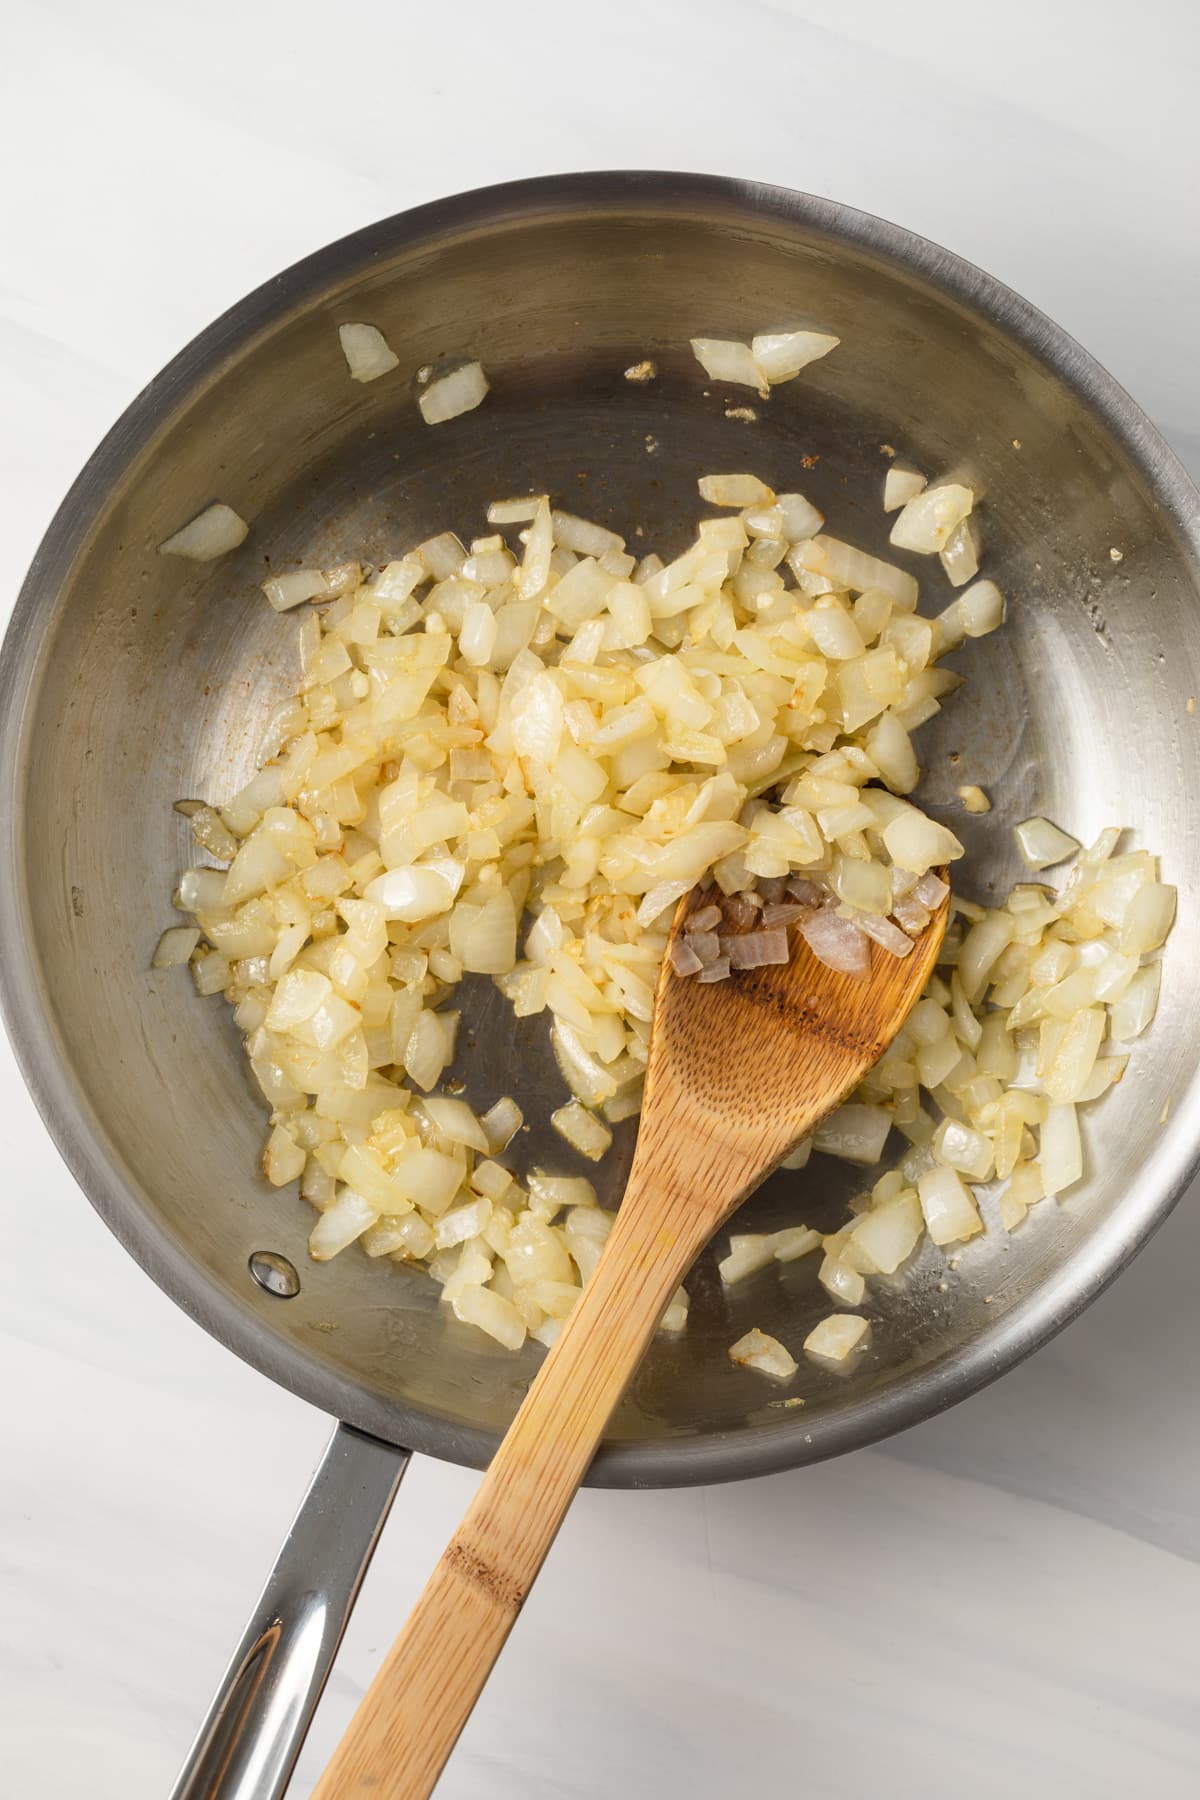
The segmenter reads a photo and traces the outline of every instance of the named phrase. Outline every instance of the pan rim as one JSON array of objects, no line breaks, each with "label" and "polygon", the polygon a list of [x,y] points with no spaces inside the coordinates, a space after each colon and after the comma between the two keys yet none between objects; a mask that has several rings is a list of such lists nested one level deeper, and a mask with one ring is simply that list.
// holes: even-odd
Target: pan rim
[{"label": "pan rim", "polygon": [[[794,224],[879,259],[997,326],[1068,386],[1130,458],[1200,577],[1200,496],[1181,464],[1133,399],[1073,338],[1007,286],[946,249],[895,224],[821,197],[750,180],[707,174],[628,170],[542,176],[473,190],[404,211],[336,240],[259,286],[193,339],[134,399],[94,451],[54,514],[17,598],[0,655],[0,1010],[22,1075],[56,1146],[85,1195],[117,1238],[176,1304],[244,1361],[300,1397],[373,1436],[474,1468],[487,1465],[499,1436],[372,1393],[366,1385],[274,1335],[251,1305],[200,1272],[128,1181],[61,1050],[30,945],[21,868],[22,781],[31,746],[24,726],[37,677],[43,630],[69,571],[114,488],[184,397],[259,331],[375,259],[463,233],[582,210],[687,216],[699,212],[749,224]],[[1059,1270],[955,1355],[828,1417],[780,1414],[775,1422],[729,1433],[603,1446],[588,1477],[591,1486],[684,1486],[769,1474],[870,1445],[948,1408],[1007,1372],[1063,1328],[1124,1269],[1170,1212],[1200,1165],[1200,1142],[1190,1141],[1177,1108],[1178,1127],[1162,1136],[1132,1192]]]}]

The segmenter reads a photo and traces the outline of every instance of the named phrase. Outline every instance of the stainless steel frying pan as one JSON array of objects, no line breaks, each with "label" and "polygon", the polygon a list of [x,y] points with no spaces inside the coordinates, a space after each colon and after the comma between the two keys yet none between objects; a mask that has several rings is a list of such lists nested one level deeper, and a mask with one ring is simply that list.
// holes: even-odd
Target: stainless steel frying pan
[{"label": "stainless steel frying pan", "polygon": [[[262,722],[293,680],[294,626],[270,613],[257,590],[268,562],[392,555],[438,528],[464,526],[499,492],[541,490],[661,547],[680,544],[704,469],[746,469],[807,493],[858,542],[883,549],[882,443],[935,472],[962,475],[984,498],[989,570],[1011,596],[1007,629],[958,658],[972,685],[921,733],[925,804],[950,813],[972,852],[967,880],[983,898],[1015,877],[1008,825],[1038,807],[1083,838],[1116,821],[1161,853],[1181,898],[1160,1013],[1125,1082],[1087,1121],[1089,1178],[1066,1204],[1041,1206],[1011,1243],[992,1230],[950,1278],[932,1246],[902,1278],[876,1284],[874,1351],[851,1381],[806,1370],[808,1406],[787,1411],[728,1364],[726,1345],[753,1324],[795,1341],[824,1307],[810,1261],[723,1293],[707,1261],[697,1272],[688,1335],[654,1345],[590,1477],[606,1485],[688,1484],[757,1475],[858,1447],[945,1408],[1013,1365],[1099,1293],[1168,1212],[1196,1162],[1200,888],[1191,697],[1200,692],[1200,500],[1181,468],[1128,397],[1062,331],[988,276],[895,227],[815,198],[712,177],[608,173],[528,182],[451,199],[384,222],[314,255],[243,301],[186,349],[129,408],[78,479],[46,535],[15,610],[0,670],[0,989],[17,1056],[55,1139],[90,1200],[155,1281],[239,1356],[342,1420],[176,1793],[261,1800],[282,1792],[409,1449],[481,1467],[511,1418],[539,1352],[511,1356],[446,1315],[424,1277],[350,1253],[321,1268],[306,1261],[307,1209],[257,1175],[264,1121],[226,1008],[194,997],[185,973],[148,970],[177,872],[192,858],[176,797],[225,797],[252,769]],[[838,330],[841,349],[764,403],[705,381],[686,349],[690,334],[737,336],[800,321]],[[513,1091],[535,1122],[563,1092],[543,1043],[483,983],[470,998],[461,1070],[473,1098]],[[748,1224],[837,1221],[854,1176],[818,1157],[802,1174],[776,1177],[749,1203]],[[417,366],[462,351],[484,361],[494,390],[479,411],[429,430],[413,404]],[[242,550],[205,568],[158,556],[157,543],[218,497],[253,523]],[[401,360],[396,373],[367,387],[348,380],[335,326],[362,319],[381,326]],[[961,781],[986,785],[996,809],[977,821],[953,805]],[[632,1128],[602,1171],[608,1199],[620,1194]],[[648,387],[625,382],[622,370],[649,355],[661,373]],[[523,1156],[563,1158],[536,1126]]]}]

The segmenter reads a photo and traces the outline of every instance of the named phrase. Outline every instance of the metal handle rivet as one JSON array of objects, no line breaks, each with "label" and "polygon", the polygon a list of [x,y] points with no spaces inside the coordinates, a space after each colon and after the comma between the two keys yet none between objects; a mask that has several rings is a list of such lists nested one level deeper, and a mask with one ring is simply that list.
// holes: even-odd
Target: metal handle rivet
[{"label": "metal handle rivet", "polygon": [[259,1250],[251,1254],[248,1263],[251,1274],[260,1287],[277,1297],[292,1298],[299,1293],[301,1284],[297,1270],[288,1258],[276,1252]]}]

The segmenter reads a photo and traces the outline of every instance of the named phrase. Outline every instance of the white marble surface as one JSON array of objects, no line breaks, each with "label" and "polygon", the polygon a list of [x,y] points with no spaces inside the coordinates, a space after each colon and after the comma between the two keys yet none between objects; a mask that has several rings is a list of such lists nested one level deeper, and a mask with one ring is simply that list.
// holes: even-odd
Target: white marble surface
[{"label": "white marble surface", "polygon": [[[221,308],[299,254],[376,217],[442,193],[541,170],[632,165],[724,170],[809,188],[890,216],[960,249],[1042,305],[1108,363],[1200,473],[1200,260],[1190,111],[1200,29],[1188,0],[1007,0],[1004,6],[749,0],[732,42],[729,6],[610,0],[602,7],[526,4],[212,0],[185,13],[145,0],[7,0],[0,93],[0,602],[6,605],[59,496],[104,429],[153,370]],[[966,1406],[888,1446],[814,1470],[723,1490],[582,1496],[440,1791],[450,1800],[773,1795],[1113,1799],[1138,1787],[1169,1800],[1200,1790],[1200,1341],[1193,1325],[1200,1214],[1193,1194],[1117,1288],[1036,1360]],[[323,1418],[241,1366],[171,1307],[108,1237],[62,1169],[6,1052],[0,1058],[0,1141],[6,1186],[0,1291],[0,1792],[14,1800],[147,1800],[165,1792],[326,1432]],[[293,1792],[305,1794],[473,1484],[471,1475],[426,1461],[412,1468],[357,1612]]]}]

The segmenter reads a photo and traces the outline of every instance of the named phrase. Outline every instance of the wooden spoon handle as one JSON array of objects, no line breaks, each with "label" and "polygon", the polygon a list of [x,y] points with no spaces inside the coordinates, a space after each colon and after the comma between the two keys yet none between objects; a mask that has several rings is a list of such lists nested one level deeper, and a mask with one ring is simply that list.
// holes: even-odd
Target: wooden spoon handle
[{"label": "wooden spoon handle", "polygon": [[619,1399],[636,1369],[672,1296],[700,1247],[685,1204],[648,1207],[641,1218],[634,1172],[623,1205],[598,1265],[544,1363],[456,1533],[367,1693],[317,1787],[312,1800],[422,1800],[431,1793],[533,1583]]}]

